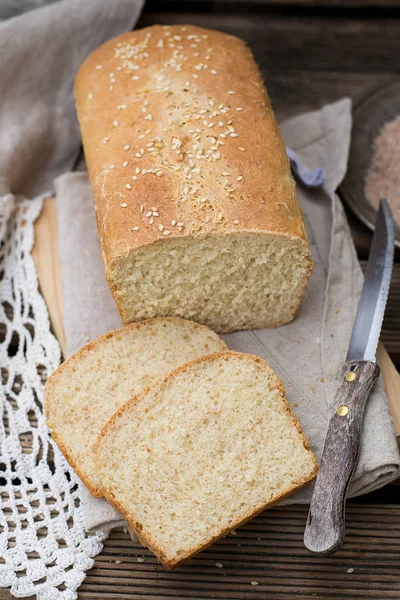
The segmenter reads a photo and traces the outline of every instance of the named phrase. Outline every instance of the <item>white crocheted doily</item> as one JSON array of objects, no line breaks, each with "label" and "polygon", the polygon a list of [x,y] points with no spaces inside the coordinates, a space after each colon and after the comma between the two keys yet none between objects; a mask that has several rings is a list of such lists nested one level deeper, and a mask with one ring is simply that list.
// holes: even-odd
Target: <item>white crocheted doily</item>
[{"label": "white crocheted doily", "polygon": [[48,314],[44,301],[39,292],[35,267],[30,253],[34,239],[34,222],[41,210],[43,198],[33,200],[19,199],[10,194],[0,198],[0,362],[2,379],[0,409],[0,587],[10,587],[13,596],[22,597],[34,595],[41,600],[71,600],[77,597],[76,591],[93,563],[93,559],[102,549],[102,534],[87,536],[84,530],[79,481],[51,438],[43,414],[43,385],[48,375],[54,371],[60,363],[60,348],[50,329]]}]

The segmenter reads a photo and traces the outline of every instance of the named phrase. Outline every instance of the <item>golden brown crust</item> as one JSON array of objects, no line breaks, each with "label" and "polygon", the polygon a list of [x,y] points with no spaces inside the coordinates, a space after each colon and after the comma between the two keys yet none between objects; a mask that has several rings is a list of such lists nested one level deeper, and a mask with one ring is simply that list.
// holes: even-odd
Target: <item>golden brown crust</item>
[{"label": "golden brown crust", "polygon": [[[207,327],[192,321],[181,319],[177,317],[155,317],[153,318],[130,324],[104,334],[95,339],[84,346],[62,363],[50,376],[46,382],[44,390],[44,409],[47,425],[51,431],[52,438],[57,444],[64,456],[94,497],[103,497],[103,492],[102,488],[98,486],[94,486],[92,481],[87,476],[81,467],[79,461],[76,461],[69,451],[62,436],[59,436],[54,428],[56,424],[51,422],[51,406],[52,388],[57,385],[57,381],[65,369],[70,367],[73,363],[79,363],[84,355],[90,352],[105,340],[120,334],[127,335],[130,331],[162,322],[179,323],[183,322],[194,330],[203,330],[217,339],[219,337]],[[226,344],[220,339],[221,348],[227,348]]]},{"label": "golden brown crust", "polygon": [[212,362],[222,357],[244,357],[251,358],[255,363],[267,368],[269,375],[274,378],[276,387],[283,402],[284,411],[288,414],[301,437],[304,448],[308,450],[314,465],[312,473],[297,485],[283,492],[271,501],[264,504],[255,510],[250,512],[215,536],[206,544],[183,556],[177,561],[170,561],[149,534],[143,532],[142,527],[124,507],[115,498],[112,489],[104,486],[103,491],[106,498],[122,515],[130,527],[137,535],[141,543],[152,551],[166,568],[172,569],[191,558],[236,528],[296,491],[300,489],[316,477],[318,469],[318,464],[314,454],[310,449],[310,445],[302,430],[298,420],[291,410],[285,395],[284,385],[265,360],[258,356],[231,351],[212,354],[197,358],[177,368],[170,373],[162,377],[154,385],[144,389],[125,404],[113,415],[101,431],[94,445],[95,461],[100,461],[99,446],[103,437],[105,437],[122,413],[129,409],[133,405],[139,403],[153,387],[162,383],[167,383],[179,374],[191,369],[193,365]]},{"label": "golden brown crust", "polygon": [[248,232],[281,234],[303,240],[308,245],[304,224],[283,142],[258,68],[248,48],[241,40],[223,33],[190,26],[155,26],[125,34],[104,44],[85,60],[76,77],[75,94],[89,174],[94,196],[102,249],[108,280],[112,286],[110,271],[114,263],[139,248],[156,242],[167,243],[175,238]]}]

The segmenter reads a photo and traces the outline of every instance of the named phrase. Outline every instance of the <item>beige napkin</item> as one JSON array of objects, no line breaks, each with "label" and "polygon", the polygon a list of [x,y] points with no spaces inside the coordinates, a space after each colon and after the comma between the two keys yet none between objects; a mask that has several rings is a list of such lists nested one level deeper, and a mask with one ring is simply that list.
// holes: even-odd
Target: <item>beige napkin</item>
[{"label": "beige napkin", "polygon": [[[347,98],[318,111],[301,115],[280,125],[286,142],[310,167],[323,167],[326,176],[323,188],[311,190],[298,184],[298,193],[306,221],[315,268],[298,316],[293,322],[280,328],[239,332],[222,336],[230,348],[259,355],[266,359],[284,382],[289,403],[297,416],[318,458],[321,456],[329,418],[332,411],[340,368],[346,354],[363,278],[342,206],[335,192],[345,173],[351,132],[351,104]],[[86,172],[66,174],[56,180],[60,253],[63,273],[65,326],[68,353],[72,353],[89,340],[121,324],[116,307],[106,284],[101,257],[91,192]],[[399,475],[399,458],[393,426],[381,378],[370,396],[366,412],[360,460],[350,488],[350,496],[369,492],[387,483]],[[87,491],[84,498],[87,528],[109,529],[120,523],[119,516],[104,500],[93,499]],[[287,499],[286,503],[309,502],[312,486]]]}]

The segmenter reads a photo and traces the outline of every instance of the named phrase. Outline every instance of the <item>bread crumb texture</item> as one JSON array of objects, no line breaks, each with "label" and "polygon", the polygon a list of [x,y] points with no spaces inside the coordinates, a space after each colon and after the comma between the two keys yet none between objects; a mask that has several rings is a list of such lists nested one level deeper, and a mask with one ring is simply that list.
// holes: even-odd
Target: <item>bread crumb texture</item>
[{"label": "bread crumb texture", "polygon": [[166,566],[174,567],[274,502],[299,488],[315,476],[317,468],[315,459],[285,399],[282,383],[263,360],[252,355],[224,352],[193,361],[161,379],[124,406],[109,422],[98,439],[96,461],[107,498],[119,509],[145,545],[151,549]]},{"label": "bread crumb texture", "polygon": [[226,346],[218,336],[207,328],[189,321],[173,318],[155,318],[110,332],[87,345],[63,363],[48,380],[45,386],[45,411],[48,425],[52,431],[52,435],[67,459],[93,494],[98,497],[102,495],[101,484],[96,471],[93,458],[93,445],[100,431],[114,413],[135,394],[173,369],[197,357],[224,350]]},{"label": "bread crumb texture", "polygon": [[[173,314],[205,324],[217,331],[224,332],[241,329],[271,327],[282,325],[292,320],[297,311],[308,280],[310,267],[306,250],[302,243],[290,242],[280,236],[268,236],[238,234],[226,236],[204,237],[195,241],[187,239],[175,240],[173,247],[158,243],[138,249],[133,260],[120,261],[111,272],[115,287],[114,294],[121,308],[123,320],[128,321],[134,318],[147,318],[154,314],[168,315]],[[149,281],[153,290],[149,294]]]},{"label": "bread crumb texture", "polygon": [[[176,315],[195,319],[220,331],[280,325],[292,319],[303,295],[312,266],[306,233],[284,145],[258,68],[246,44],[233,36],[192,26],[154,26],[124,34],[102,46],[86,59],[76,77],[75,94],[89,174],[94,196],[103,255],[108,280],[124,322],[130,322],[157,315]],[[280,269],[287,282],[282,294],[275,278]],[[199,298],[204,298],[205,309],[199,308]],[[255,301],[252,315],[248,309]]]}]

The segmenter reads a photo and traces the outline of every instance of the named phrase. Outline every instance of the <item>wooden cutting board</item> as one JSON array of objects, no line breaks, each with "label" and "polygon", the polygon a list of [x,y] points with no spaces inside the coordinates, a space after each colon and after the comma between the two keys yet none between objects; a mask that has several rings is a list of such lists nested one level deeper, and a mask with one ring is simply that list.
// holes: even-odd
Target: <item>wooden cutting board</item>
[{"label": "wooden cutting board", "polygon": [[[55,198],[51,198],[44,202],[43,209],[35,224],[35,244],[32,251],[32,255],[36,266],[40,288],[47,305],[53,330],[60,344],[64,357],[66,353],[66,341],[63,326],[63,309],[61,275],[61,266],[58,253],[56,209]],[[386,393],[388,397],[390,410],[395,423],[396,435],[400,436],[400,375],[381,342],[378,348],[378,359],[383,375]]]}]

